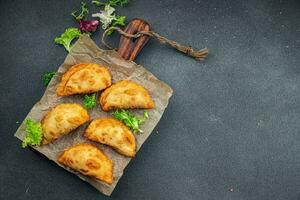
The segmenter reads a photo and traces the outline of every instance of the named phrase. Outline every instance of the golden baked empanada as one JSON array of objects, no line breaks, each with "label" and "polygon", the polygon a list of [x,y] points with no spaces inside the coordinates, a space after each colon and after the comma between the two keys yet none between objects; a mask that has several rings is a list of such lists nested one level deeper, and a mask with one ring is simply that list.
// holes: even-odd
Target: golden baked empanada
[{"label": "golden baked empanada", "polygon": [[127,80],[123,80],[114,84],[103,92],[100,97],[100,104],[104,112],[113,109],[125,108],[123,109],[131,108],[152,108],[154,107],[154,103],[151,97],[146,89],[142,86],[132,81]]},{"label": "golden baked empanada", "polygon": [[111,75],[107,68],[93,63],[85,63],[79,64],[73,66],[63,75],[60,83],[59,84],[56,92],[58,96],[67,96],[75,94],[80,94],[91,93],[99,91],[105,89],[111,85]]},{"label": "golden baked empanada", "polygon": [[59,104],[46,114],[41,122],[43,130],[43,144],[47,144],[63,135],[68,133],[75,129],[89,120],[89,116],[88,113],[81,105],[77,104]]},{"label": "golden baked empanada", "polygon": [[91,144],[85,143],[81,143],[83,144],[78,144],[69,148],[65,149],[63,153],[59,156],[58,161],[60,163],[71,168],[72,169],[77,171],[85,175],[96,178],[109,184],[112,184],[113,180],[113,165],[111,160],[99,149],[95,146]]},{"label": "golden baked empanada", "polygon": [[136,152],[136,145],[135,138],[133,134],[128,127],[121,122],[112,118],[104,118],[102,119],[97,119],[92,121],[86,130],[84,136],[93,141],[95,141],[112,147],[117,151],[122,154],[126,156],[134,157]]}]

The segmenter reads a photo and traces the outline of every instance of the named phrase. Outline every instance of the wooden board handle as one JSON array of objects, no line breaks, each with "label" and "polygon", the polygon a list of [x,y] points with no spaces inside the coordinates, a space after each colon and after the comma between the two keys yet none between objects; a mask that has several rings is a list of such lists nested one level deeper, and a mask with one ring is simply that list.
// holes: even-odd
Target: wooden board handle
[{"label": "wooden board handle", "polygon": [[[120,56],[127,60],[133,61],[136,57],[145,44],[149,41],[149,36],[142,36],[136,39],[128,38],[122,35],[121,34],[118,48],[118,52]],[[131,34],[135,34],[140,31],[147,31],[151,30],[149,25],[146,21],[137,18],[130,21],[124,30],[124,32]]]}]

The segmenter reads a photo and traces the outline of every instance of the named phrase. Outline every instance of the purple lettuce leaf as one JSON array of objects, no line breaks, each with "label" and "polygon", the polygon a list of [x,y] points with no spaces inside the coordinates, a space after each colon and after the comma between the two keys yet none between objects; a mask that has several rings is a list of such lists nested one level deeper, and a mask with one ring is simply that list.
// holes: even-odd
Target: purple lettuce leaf
[{"label": "purple lettuce leaf", "polygon": [[79,22],[80,26],[80,30],[83,32],[95,32],[99,24],[99,21],[97,20],[80,20]]}]

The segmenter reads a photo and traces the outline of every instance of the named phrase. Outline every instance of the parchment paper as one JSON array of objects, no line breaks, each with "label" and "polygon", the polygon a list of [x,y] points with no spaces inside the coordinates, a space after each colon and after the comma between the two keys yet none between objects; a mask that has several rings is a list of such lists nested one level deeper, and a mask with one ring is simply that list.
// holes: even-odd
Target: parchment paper
[{"label": "parchment paper", "polygon": [[[102,50],[87,36],[81,36],[75,44],[71,51],[66,58],[63,64],[59,67],[58,72],[53,78],[49,84],[43,96],[40,101],[36,103],[29,113],[26,118],[30,118],[35,120],[40,121],[44,115],[56,105],[63,103],[78,103],[83,105],[83,95],[77,95],[69,97],[57,97],[55,91],[63,73],[67,71],[72,66],[79,63],[98,63],[108,67],[111,71],[114,82],[125,79],[129,79],[141,84],[148,89],[155,103],[156,107],[149,110],[149,118],[140,128],[145,132],[142,134],[135,134],[137,145],[137,150],[140,148],[157,124],[162,116],[165,109],[172,94],[172,89],[166,84],[158,79],[143,67],[133,62],[124,60],[114,50]],[[92,142],[81,136],[88,124],[88,122],[71,133],[60,138],[51,144],[33,148],[43,154],[48,158],[67,170],[75,174],[83,180],[88,182],[98,190],[106,195],[110,195],[121,177],[125,168],[131,159],[121,155],[107,146]],[[79,143],[85,142],[92,143],[99,147],[113,162],[113,184],[109,185],[103,182],[80,174],[72,170],[61,165],[57,162],[57,158],[62,152],[66,148]],[[97,101],[97,106],[89,111],[90,119],[112,116],[111,113],[103,112]],[[22,141],[25,134],[25,127],[24,120],[14,135]],[[131,110],[136,114],[141,116],[144,110]]]}]

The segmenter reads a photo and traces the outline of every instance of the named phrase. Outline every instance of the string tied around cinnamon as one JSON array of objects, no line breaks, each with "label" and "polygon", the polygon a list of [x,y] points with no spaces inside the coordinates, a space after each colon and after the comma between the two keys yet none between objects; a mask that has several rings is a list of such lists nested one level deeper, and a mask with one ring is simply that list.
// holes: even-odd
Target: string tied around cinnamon
[{"label": "string tied around cinnamon", "polygon": [[194,49],[190,46],[183,45],[173,40],[171,40],[165,37],[160,35],[157,33],[153,31],[140,31],[135,34],[130,34],[125,32],[121,29],[118,27],[111,27],[107,29],[106,29],[102,36],[101,42],[109,49],[114,49],[109,45],[107,44],[106,39],[107,33],[111,31],[116,31],[122,35],[129,38],[138,38],[145,35],[152,37],[158,40],[160,43],[168,45],[189,56],[194,58],[198,60],[204,60],[206,56],[207,56],[209,52],[207,48],[204,48],[200,50],[196,50]]}]

